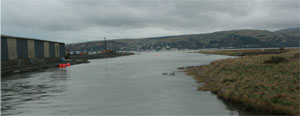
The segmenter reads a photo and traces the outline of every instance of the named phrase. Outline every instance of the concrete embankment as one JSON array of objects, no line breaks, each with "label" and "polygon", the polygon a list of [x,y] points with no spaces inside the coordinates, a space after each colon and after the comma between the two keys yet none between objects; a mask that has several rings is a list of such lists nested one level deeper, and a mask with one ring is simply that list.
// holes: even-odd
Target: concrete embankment
[{"label": "concrete embankment", "polygon": [[[64,63],[62,62],[61,62],[59,58],[53,59],[53,58],[51,59],[30,59],[16,60],[2,61],[1,64],[1,76],[6,75],[20,73],[28,72],[37,71],[50,68],[55,68],[59,66],[57,65]],[[68,61],[71,65],[85,63],[89,63],[88,60],[82,60],[72,59]]]},{"label": "concrete embankment", "polygon": [[92,59],[109,58],[122,56],[133,55],[133,53],[114,53],[110,54],[104,54],[86,55],[74,55],[70,56],[70,59],[65,60],[67,61],[62,62],[60,58],[53,58],[45,59],[47,58],[41,59],[28,59],[16,60],[2,61],[1,64],[1,75],[4,75],[13,74],[26,72],[37,71],[50,68],[58,68],[60,63],[61,64],[65,63],[69,63],[72,65],[84,63],[89,63],[88,59]]},{"label": "concrete embankment", "polygon": [[70,55],[70,59],[95,59],[108,58],[117,57],[124,56],[133,55],[134,53],[121,52],[119,53],[105,53],[99,54],[85,55]]},{"label": "concrete embankment", "polygon": [[[299,67],[299,49],[287,49],[286,51],[278,54],[266,54],[260,53],[257,55],[243,56],[235,58],[214,61],[208,65],[188,67],[184,69],[186,73],[193,76],[198,81],[204,83],[198,90],[211,91],[224,100],[239,104],[255,112],[255,111],[273,114],[280,114],[299,115],[299,76],[300,72]],[[225,52],[232,54],[235,51],[209,51],[213,53],[226,54]]]}]

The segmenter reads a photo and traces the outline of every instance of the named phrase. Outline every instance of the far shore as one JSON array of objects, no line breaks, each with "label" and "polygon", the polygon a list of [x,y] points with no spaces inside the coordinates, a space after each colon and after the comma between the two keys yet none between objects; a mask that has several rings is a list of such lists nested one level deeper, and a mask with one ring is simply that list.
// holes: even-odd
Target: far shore
[{"label": "far shore", "polygon": [[300,61],[299,48],[291,48],[287,49],[283,48],[278,49],[262,49],[240,50],[202,50],[198,53],[210,54],[214,54],[236,56],[240,56],[240,57],[224,59],[211,62],[209,65],[193,66],[182,68],[187,74],[193,76],[198,82],[205,83],[197,89],[204,91],[210,91],[214,93],[219,97],[227,101],[239,104],[250,110],[270,114],[276,114],[299,115],[299,73],[300,75],[299,67]]}]

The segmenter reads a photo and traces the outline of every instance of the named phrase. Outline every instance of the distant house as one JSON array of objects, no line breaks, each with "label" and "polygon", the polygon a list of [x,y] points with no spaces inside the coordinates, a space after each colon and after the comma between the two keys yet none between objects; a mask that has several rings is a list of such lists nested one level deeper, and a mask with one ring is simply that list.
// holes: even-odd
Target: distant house
[{"label": "distant house", "polygon": [[71,51],[70,54],[73,55],[80,55],[81,53],[81,51]]},{"label": "distant house", "polygon": [[95,51],[89,51],[88,54],[90,55],[97,54],[97,52]]}]

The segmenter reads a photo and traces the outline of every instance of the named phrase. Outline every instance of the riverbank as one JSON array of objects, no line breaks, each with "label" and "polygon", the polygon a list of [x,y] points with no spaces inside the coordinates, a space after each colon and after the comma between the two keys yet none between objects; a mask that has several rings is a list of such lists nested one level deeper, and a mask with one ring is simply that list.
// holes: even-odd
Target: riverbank
[{"label": "riverbank", "polygon": [[[154,52],[142,52],[137,55],[96,60],[90,60],[92,63],[64,68],[47,70],[39,72],[35,72],[24,74],[10,75],[2,79],[2,115],[55,115],[81,115],[83,116],[96,115],[180,115],[184,116],[191,115],[199,116],[206,115],[233,115],[240,111],[232,107],[230,108],[215,96],[209,92],[199,92],[195,91],[195,86],[194,79],[187,76],[180,72],[175,72],[175,75],[162,75],[163,72],[174,72],[178,66],[187,66],[199,63],[199,58],[202,65],[210,62],[214,59],[218,59],[227,58],[227,56],[219,56],[217,57],[206,55],[193,54],[181,51],[173,51],[169,52],[161,51]],[[247,112],[243,113],[249,115]]]},{"label": "riverbank", "polygon": [[192,75],[197,81],[205,83],[198,90],[211,91],[224,100],[240,104],[253,111],[266,112],[272,114],[284,114],[299,115],[299,49],[286,49],[284,50],[249,50],[210,51],[200,51],[203,53],[229,55],[236,56],[236,55],[240,56],[241,53],[246,54],[252,54],[250,55],[243,55],[240,57],[214,61],[208,65],[188,67],[183,70],[189,75]]},{"label": "riverbank", "polygon": [[260,55],[277,54],[279,54],[289,51],[289,49],[283,49],[285,48],[277,49],[271,48],[269,49],[255,49],[241,50],[243,49],[239,50],[240,49],[234,50],[203,50],[199,51],[199,53],[208,54],[216,54],[220,55],[237,56],[245,56]]},{"label": "riverbank", "polygon": [[[1,76],[14,74],[21,73],[29,72],[38,71],[51,68],[58,68],[60,63],[61,65],[62,63],[59,58],[55,58],[57,59],[39,59],[21,60],[13,60],[9,61],[1,62]],[[66,62],[70,63],[72,65],[80,64],[85,63],[89,63],[89,61],[87,60],[71,59]]]},{"label": "riverbank", "polygon": [[70,59],[81,59],[79,60],[86,59],[84,60],[88,59],[87,60],[91,59],[95,59],[108,58],[118,57],[123,56],[134,55],[134,53],[126,52],[120,52],[116,53],[105,53],[97,54],[87,55],[89,54],[83,55],[70,55]]},{"label": "riverbank", "polygon": [[84,55],[71,55],[69,59],[68,59],[64,62],[62,62],[60,58],[50,59],[32,59],[16,60],[2,61],[1,64],[1,76],[14,74],[21,73],[29,72],[38,71],[51,68],[58,68],[59,66],[59,64],[65,63],[69,63],[72,65],[85,63],[89,63],[89,60],[92,59],[108,58],[124,56],[131,55],[133,55],[133,53],[125,53],[121,52],[123,53],[110,53],[104,54]]}]

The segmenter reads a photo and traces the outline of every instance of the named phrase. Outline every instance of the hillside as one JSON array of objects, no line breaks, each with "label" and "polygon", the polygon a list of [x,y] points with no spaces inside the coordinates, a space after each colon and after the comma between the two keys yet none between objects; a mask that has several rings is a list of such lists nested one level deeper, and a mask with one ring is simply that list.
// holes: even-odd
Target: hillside
[{"label": "hillside", "polygon": [[[202,34],[179,35],[177,36],[154,37],[150,38],[130,39],[123,39],[113,40],[107,41],[107,44],[110,49],[117,50],[125,50],[123,51],[132,50],[150,50],[173,49],[189,49],[212,48],[248,48],[271,47],[299,47],[299,28],[291,28],[289,29],[279,30],[274,32],[265,30],[241,30],[221,31],[212,33]],[[104,49],[104,41],[89,41],[91,42],[76,43],[67,45],[67,48],[73,51],[96,51]]]}]

